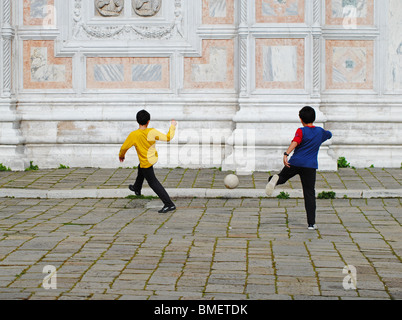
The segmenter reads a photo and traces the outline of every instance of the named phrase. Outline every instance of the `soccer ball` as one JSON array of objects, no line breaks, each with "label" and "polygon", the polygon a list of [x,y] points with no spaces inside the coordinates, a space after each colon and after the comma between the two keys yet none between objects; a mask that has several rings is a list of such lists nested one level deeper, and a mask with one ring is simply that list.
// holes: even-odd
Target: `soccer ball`
[{"label": "soccer ball", "polygon": [[230,189],[234,189],[238,187],[239,183],[239,179],[236,175],[232,174],[228,175],[227,175],[224,180],[224,185],[225,183],[226,188]]}]

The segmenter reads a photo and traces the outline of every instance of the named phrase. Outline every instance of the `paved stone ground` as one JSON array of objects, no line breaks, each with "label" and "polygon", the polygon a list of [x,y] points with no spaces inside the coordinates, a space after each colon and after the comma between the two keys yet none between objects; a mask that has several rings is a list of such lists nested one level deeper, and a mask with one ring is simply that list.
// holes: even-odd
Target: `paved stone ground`
[{"label": "paved stone ground", "polygon": [[[128,184],[132,184],[136,177],[137,170],[128,168],[109,169],[87,168],[74,168],[70,169],[57,169],[22,172],[0,172],[0,188],[19,188],[45,190],[62,189],[78,190],[83,189],[126,189]],[[402,188],[402,169],[368,168],[366,169],[341,169],[336,172],[317,172],[317,189],[365,189],[369,190],[382,189],[386,190]],[[190,169],[177,168],[173,169],[156,169],[156,175],[166,188],[200,188],[219,189],[224,188],[223,179],[230,172],[224,172],[218,169]],[[268,176],[273,172],[256,172],[251,175],[245,176],[240,176],[240,189],[265,189]],[[300,179],[297,176],[284,185],[284,189],[301,189]]]},{"label": "paved stone ground", "polygon": [[[343,169],[336,172],[318,172],[317,188],[328,190],[372,190],[374,198],[350,197],[346,199],[318,200],[317,211],[319,230],[307,231],[303,199],[293,198],[285,200],[255,196],[247,198],[224,198],[192,197],[174,199],[179,210],[165,215],[157,214],[162,202],[158,199],[102,198],[81,196],[88,189],[106,190],[127,190],[127,185],[135,179],[136,170],[127,168],[109,169],[75,168],[20,172],[0,172],[0,191],[11,190],[9,198],[0,198],[0,299],[136,299],[176,300],[181,299],[254,299],[402,299],[402,202],[400,197],[379,198],[381,191],[402,189],[402,169]],[[159,169],[155,172],[165,187],[178,190],[199,189],[222,190],[225,172],[215,169],[192,170],[176,168],[172,169]],[[255,173],[248,176],[241,176],[240,191],[264,189],[269,173]],[[45,266],[53,266],[56,271],[57,289],[46,290],[43,285]],[[350,275],[343,273],[345,266],[356,267],[357,289],[344,289],[343,282]],[[70,190],[75,198],[64,199],[40,197],[41,190]],[[299,178],[294,178],[284,186],[286,191],[301,189]],[[33,192],[33,198],[12,197],[13,190],[17,193],[22,190]]]},{"label": "paved stone ground", "polygon": [[[0,202],[0,299],[159,299],[241,299],[402,299],[402,199],[352,199],[318,200],[318,231],[307,231],[303,199],[176,199],[177,211],[162,216],[156,212],[161,205],[159,200],[115,199],[24,199],[2,198]],[[57,290],[45,290],[41,284],[44,278],[43,267],[51,265],[57,269]],[[344,290],[343,282],[346,275],[342,271],[347,264],[357,269],[357,289]]]}]

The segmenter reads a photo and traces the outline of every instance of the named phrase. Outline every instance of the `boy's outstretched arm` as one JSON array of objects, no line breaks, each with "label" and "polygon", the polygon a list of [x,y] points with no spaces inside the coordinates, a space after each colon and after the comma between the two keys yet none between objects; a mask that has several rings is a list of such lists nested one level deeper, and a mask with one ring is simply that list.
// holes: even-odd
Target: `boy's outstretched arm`
[{"label": "boy's outstretched arm", "polygon": [[173,120],[172,119],[171,124],[169,131],[166,135],[162,133],[155,129],[151,130],[149,134],[148,139],[150,141],[156,141],[156,140],[160,141],[169,142],[174,138],[177,124],[177,121]]},{"label": "boy's outstretched arm", "polygon": [[332,132],[330,131],[325,130],[324,139],[323,143],[324,142],[332,138],[333,136]]}]

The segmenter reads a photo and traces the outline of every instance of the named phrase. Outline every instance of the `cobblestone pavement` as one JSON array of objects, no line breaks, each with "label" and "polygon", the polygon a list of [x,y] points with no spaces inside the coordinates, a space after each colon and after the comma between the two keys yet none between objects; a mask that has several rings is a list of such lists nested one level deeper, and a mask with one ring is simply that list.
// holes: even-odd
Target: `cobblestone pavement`
[{"label": "cobblestone pavement", "polygon": [[[135,180],[137,169],[127,168],[110,169],[88,168],[73,168],[71,169],[56,169],[21,172],[0,172],[0,188],[18,188],[43,190],[62,189],[80,190],[85,189],[126,189],[128,184]],[[341,169],[335,172],[317,172],[317,189],[365,189],[369,190],[382,189],[402,189],[402,169],[372,168],[365,169]],[[217,189],[224,188],[223,179],[230,172],[225,172],[218,169],[190,169],[177,168],[173,169],[156,169],[156,175],[166,188],[200,188]],[[256,172],[251,175],[240,176],[240,189],[265,189],[268,176],[274,172]],[[300,179],[297,176],[284,185],[284,189],[301,189]]]},{"label": "cobblestone pavement", "polygon": [[[128,299],[132,300],[147,299],[225,299],[402,299],[402,199],[346,199],[318,200],[317,221],[319,230],[307,231],[303,199],[280,200],[275,198],[227,199],[186,198],[176,199],[178,210],[165,215],[158,214],[161,203],[156,199],[33,199],[0,198],[0,299]],[[80,175],[85,170],[70,170],[67,177],[57,171],[48,172],[55,180],[46,187],[71,183],[70,187],[80,188],[90,185],[88,178],[79,183],[71,181],[74,175]],[[4,184],[11,186],[40,187],[41,175],[35,181],[30,174],[25,181],[23,173],[11,173],[15,180]],[[132,173],[122,170],[101,181],[103,186],[110,185],[120,186],[122,176],[129,178]],[[45,290],[43,283],[49,265],[56,269],[55,278],[44,284],[57,285],[56,289]],[[345,265],[356,269],[356,290],[352,286],[351,275],[343,273]]]}]

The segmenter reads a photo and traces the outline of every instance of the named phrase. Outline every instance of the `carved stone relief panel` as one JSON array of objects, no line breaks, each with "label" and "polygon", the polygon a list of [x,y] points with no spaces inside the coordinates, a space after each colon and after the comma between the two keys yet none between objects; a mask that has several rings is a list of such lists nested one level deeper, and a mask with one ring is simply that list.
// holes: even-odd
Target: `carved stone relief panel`
[{"label": "carved stone relief panel", "polygon": [[124,0],[95,0],[95,6],[97,13],[97,15],[105,17],[113,17],[120,16],[124,8]]},{"label": "carved stone relief panel", "polygon": [[157,15],[161,8],[162,2],[162,0],[132,0],[132,4],[134,12],[139,16],[144,17],[151,17]]},{"label": "carved stone relief panel", "polygon": [[[95,0],[91,3],[83,0],[71,0],[74,4],[71,16],[73,20],[72,28],[72,39],[84,41],[98,39],[111,40],[140,40],[144,39],[157,40],[177,40],[181,41],[185,37],[186,27],[183,15],[183,6],[184,0],[164,0],[163,4],[161,0]],[[195,4],[187,2],[184,6],[194,12]],[[66,0],[61,6],[68,9],[68,3]],[[87,14],[91,10],[95,10],[95,17],[91,14]],[[120,19],[109,19],[117,16]],[[187,25],[187,29],[191,29],[191,25]]]}]

